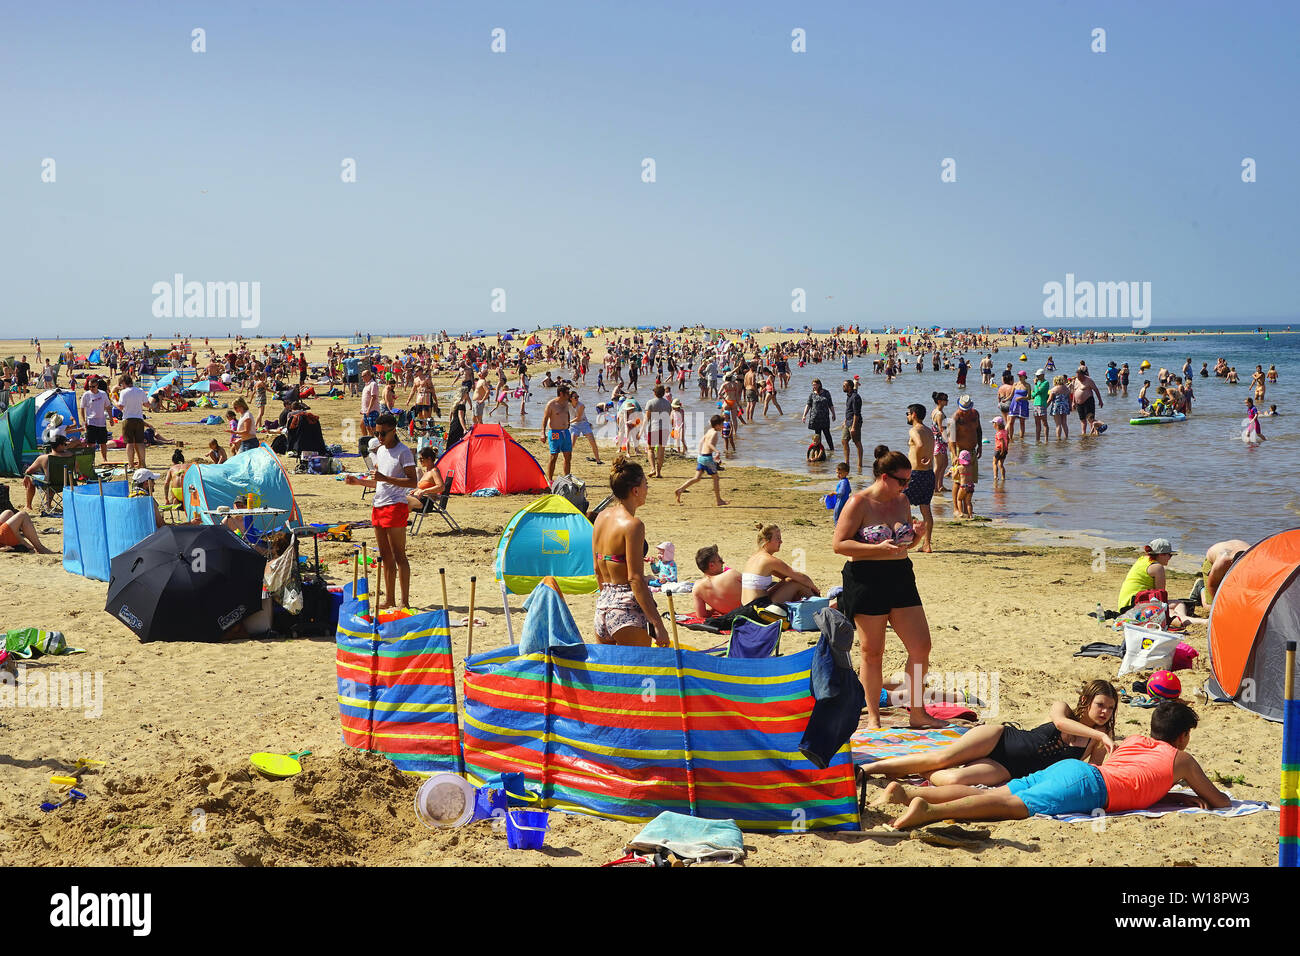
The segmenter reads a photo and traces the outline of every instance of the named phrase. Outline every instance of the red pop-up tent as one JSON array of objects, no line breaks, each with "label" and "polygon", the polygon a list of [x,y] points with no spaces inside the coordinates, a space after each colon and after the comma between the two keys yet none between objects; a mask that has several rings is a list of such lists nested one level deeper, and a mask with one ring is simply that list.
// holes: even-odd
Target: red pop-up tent
[{"label": "red pop-up tent", "polygon": [[470,494],[483,488],[494,488],[503,494],[549,491],[545,473],[537,460],[500,425],[480,424],[473,426],[467,434],[438,459],[437,468],[443,476],[452,473],[451,494]]}]

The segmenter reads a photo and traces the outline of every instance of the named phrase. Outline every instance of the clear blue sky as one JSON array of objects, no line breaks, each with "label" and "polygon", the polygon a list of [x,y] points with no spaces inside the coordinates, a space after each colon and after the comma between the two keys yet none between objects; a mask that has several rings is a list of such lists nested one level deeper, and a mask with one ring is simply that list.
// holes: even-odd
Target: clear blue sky
[{"label": "clear blue sky", "polygon": [[[237,320],[154,320],[152,286],[181,272],[190,281],[260,281],[262,331],[430,330],[597,323],[746,325],[1042,323],[1043,283],[1065,278],[1151,281],[1154,323],[1288,321],[1296,316],[1300,130],[1300,3],[1005,3],[695,3],[178,3],[8,4],[0,44],[0,245],[3,336],[189,331],[222,336]],[[808,313],[791,314],[793,287],[807,289]],[[1258,161],[1257,183],[1241,182],[1242,157]],[[192,28],[206,29],[207,53],[190,52]],[[340,182],[343,158],[357,160],[358,182]],[[957,183],[939,181],[943,158],[956,159]],[[507,313],[490,312],[492,289],[506,289]],[[1106,29],[1107,53],[1090,51],[1093,27]],[[506,29],[506,53],[490,52],[492,28]],[[642,158],[656,160],[657,182],[641,182]],[[794,27],[806,30],[807,53],[790,51]],[[55,159],[57,182],[41,183],[43,158]]]}]

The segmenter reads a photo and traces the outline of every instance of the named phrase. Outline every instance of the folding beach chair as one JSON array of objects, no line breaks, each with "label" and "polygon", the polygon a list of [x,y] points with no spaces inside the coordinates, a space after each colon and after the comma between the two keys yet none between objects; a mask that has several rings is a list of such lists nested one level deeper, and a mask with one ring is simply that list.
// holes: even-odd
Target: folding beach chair
[{"label": "folding beach chair", "polygon": [[444,479],[443,492],[436,498],[428,497],[424,498],[421,510],[416,514],[412,528],[412,533],[418,535],[425,515],[431,513],[439,514],[447,523],[452,532],[460,532],[462,529],[452,516],[447,512],[447,505],[451,494],[450,490],[454,473],[450,471]]},{"label": "folding beach chair", "polygon": [[781,621],[777,620],[767,624],[760,623],[746,617],[734,619],[727,654],[728,658],[764,658],[779,655],[779,647],[781,631]]},{"label": "folding beach chair", "polygon": [[75,475],[75,459],[70,456],[58,456],[50,455],[47,459],[47,475],[43,477],[38,475],[32,477],[35,485],[43,491],[42,515],[54,516],[61,515],[63,508],[62,493],[67,483],[70,470]]}]

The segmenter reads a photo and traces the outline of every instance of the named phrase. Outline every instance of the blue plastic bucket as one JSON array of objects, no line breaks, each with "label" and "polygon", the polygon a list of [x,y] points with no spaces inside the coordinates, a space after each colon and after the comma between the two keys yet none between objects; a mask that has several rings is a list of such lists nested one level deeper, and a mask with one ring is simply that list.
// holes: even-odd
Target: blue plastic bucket
[{"label": "blue plastic bucket", "polygon": [[504,813],[507,809],[506,791],[502,788],[485,786],[477,788],[475,800],[473,821],[491,819]]},{"label": "blue plastic bucket", "polygon": [[547,811],[517,810],[509,810],[506,815],[507,844],[510,849],[537,850],[544,846],[546,832],[549,827]]}]

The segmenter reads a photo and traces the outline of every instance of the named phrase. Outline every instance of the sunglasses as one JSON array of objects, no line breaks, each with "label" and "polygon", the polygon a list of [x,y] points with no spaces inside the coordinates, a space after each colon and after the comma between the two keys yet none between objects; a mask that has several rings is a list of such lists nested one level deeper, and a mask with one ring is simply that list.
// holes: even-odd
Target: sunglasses
[{"label": "sunglasses", "polygon": [[386,438],[388,434],[394,433],[395,429],[388,429],[383,431],[375,430],[375,436],[381,439]]},{"label": "sunglasses", "polygon": [[909,471],[907,477],[902,477],[892,474],[887,474],[887,476],[895,481],[899,482],[900,486],[905,487],[910,484],[911,473]]}]

